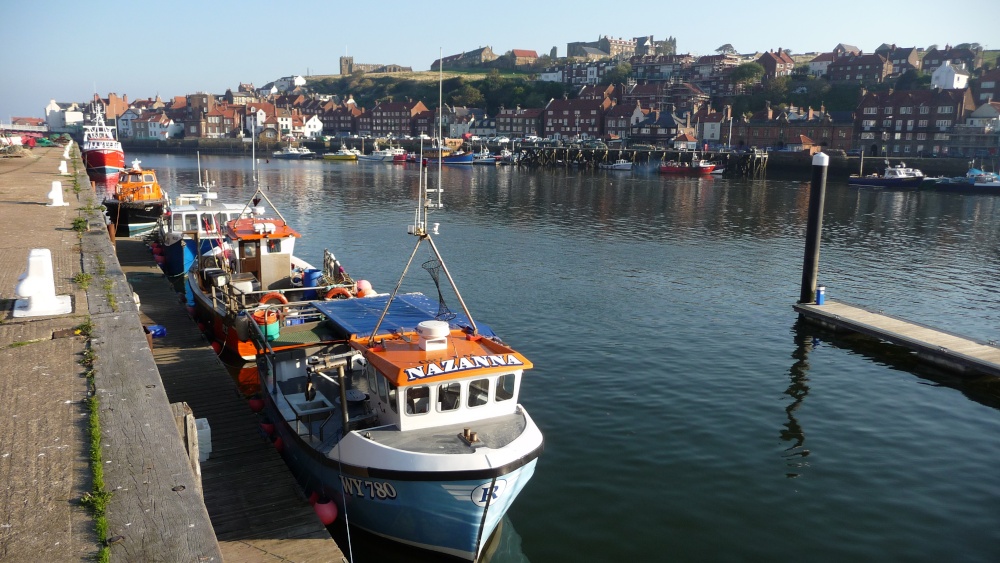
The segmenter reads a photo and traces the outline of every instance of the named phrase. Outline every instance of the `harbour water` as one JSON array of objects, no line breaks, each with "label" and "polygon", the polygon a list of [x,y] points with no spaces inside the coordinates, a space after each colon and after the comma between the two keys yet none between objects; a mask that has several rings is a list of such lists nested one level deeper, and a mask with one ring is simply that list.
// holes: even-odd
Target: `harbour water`
[{"label": "harbour water", "polygon": [[[917,364],[908,353],[800,325],[791,307],[799,294],[809,190],[808,179],[750,181],[661,177],[651,170],[627,172],[465,167],[442,171],[445,209],[431,214],[442,232],[435,239],[473,314],[536,363],[522,387],[521,401],[545,433],[546,448],[532,481],[512,509],[494,561],[843,561],[847,560],[996,561],[1000,555],[1000,386],[994,381],[964,381]],[[1000,258],[1000,197],[856,189],[832,178],[827,191],[819,274],[828,296],[985,340],[997,339],[996,280]],[[355,278],[368,279],[379,292],[392,290],[415,242],[407,233],[418,189],[417,167],[384,164],[260,159],[260,183],[291,224],[303,234],[297,253],[315,264],[328,247]],[[224,200],[244,201],[252,194],[250,160],[203,156],[200,163]],[[196,191],[197,175],[194,156],[139,155],[172,194]],[[382,548],[357,549],[357,562],[380,559]],[[429,278],[411,290],[434,291]]]}]

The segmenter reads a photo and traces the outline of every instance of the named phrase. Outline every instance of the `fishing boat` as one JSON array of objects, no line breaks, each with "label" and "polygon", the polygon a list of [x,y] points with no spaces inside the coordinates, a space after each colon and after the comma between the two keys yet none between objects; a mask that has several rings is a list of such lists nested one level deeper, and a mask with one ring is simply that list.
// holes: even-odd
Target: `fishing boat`
[{"label": "fishing boat", "polygon": [[335,153],[327,153],[323,155],[324,160],[345,161],[356,161],[362,153],[358,149],[352,148],[348,148],[344,145],[342,145]]},{"label": "fishing boat", "polygon": [[[532,364],[526,357],[502,342],[492,330],[473,319],[435,245],[427,221],[427,190],[422,184],[415,220],[408,230],[418,241],[393,293],[287,306],[304,323],[282,327],[270,337],[263,325],[251,325],[265,410],[287,462],[305,490],[334,501],[350,531],[358,528],[395,541],[471,561],[478,560],[490,536],[532,476],[543,447],[543,435],[519,400],[522,379]],[[398,291],[421,245],[429,246],[431,257],[424,265],[438,289],[438,299]],[[462,313],[451,313],[441,296],[443,281],[461,305]]]},{"label": "fishing boat", "polygon": [[250,209],[244,204],[218,202],[218,193],[213,191],[214,182],[201,181],[200,152],[198,156],[199,193],[180,194],[170,204],[158,224],[158,245],[159,251],[157,260],[165,274],[171,277],[186,275],[198,256],[210,252],[222,244],[221,227],[231,220],[249,215]]},{"label": "fishing boat", "polygon": [[401,155],[405,158],[406,152],[404,148],[390,146],[381,150],[375,142],[373,152],[366,155],[362,154],[356,158],[360,161],[389,162],[393,162],[396,156]]},{"label": "fishing boat", "polygon": [[472,164],[477,165],[485,165],[496,166],[499,161],[498,157],[494,155],[484,146],[480,152],[474,154]]},{"label": "fishing boat", "polygon": [[946,182],[940,180],[934,187],[939,191],[962,193],[975,193],[979,194],[1000,193],[1000,177],[995,173],[989,172],[985,172],[979,169],[971,168],[965,177],[958,177]]},{"label": "fishing boat", "polygon": [[280,150],[272,152],[272,158],[281,159],[300,159],[302,155],[298,148],[289,145],[281,148]]},{"label": "fishing boat", "polygon": [[632,170],[632,162],[628,160],[624,159],[618,159],[612,163],[603,162],[598,164],[600,169],[622,171],[628,171]]},{"label": "fishing boat", "polygon": [[123,149],[121,143],[116,139],[113,128],[105,123],[103,113],[103,107],[99,106],[95,108],[93,123],[84,126],[83,141],[80,148],[85,167],[89,177],[93,180],[98,180],[117,177],[125,168],[125,161]]},{"label": "fishing boat", "polygon": [[112,192],[102,202],[110,221],[117,233],[130,236],[150,231],[156,227],[160,219],[164,214],[169,202],[167,194],[161,187],[157,179],[155,170],[141,167],[141,161],[135,158],[130,167],[119,173],[118,181]]},{"label": "fishing boat", "polygon": [[[252,212],[247,216],[242,215],[221,225],[221,241],[208,252],[199,256],[190,267],[187,280],[196,316],[210,326],[212,334],[222,349],[233,351],[245,359],[252,360],[257,352],[249,339],[249,324],[257,322],[272,324],[278,319],[260,312],[273,304],[281,305],[305,300],[328,299],[358,294],[357,286],[331,252],[324,251],[322,268],[318,269],[294,254],[295,241],[302,236],[288,224],[259,187],[246,207]],[[196,238],[196,247],[201,248],[201,241]],[[282,314],[282,322],[291,321]],[[264,201],[269,207],[261,206]]]},{"label": "fishing boat", "polygon": [[924,181],[925,177],[919,169],[906,167],[905,163],[901,162],[895,166],[891,166],[887,160],[885,161],[886,167],[882,173],[875,173],[863,176],[863,168],[864,158],[862,154],[861,163],[861,168],[858,175],[851,175],[848,179],[848,185],[860,187],[876,187],[902,189],[912,189],[919,188]]},{"label": "fishing boat", "polygon": [[716,169],[716,164],[712,162],[701,159],[688,162],[668,161],[658,167],[659,172],[663,174],[683,175],[692,176],[704,176],[709,175]]}]

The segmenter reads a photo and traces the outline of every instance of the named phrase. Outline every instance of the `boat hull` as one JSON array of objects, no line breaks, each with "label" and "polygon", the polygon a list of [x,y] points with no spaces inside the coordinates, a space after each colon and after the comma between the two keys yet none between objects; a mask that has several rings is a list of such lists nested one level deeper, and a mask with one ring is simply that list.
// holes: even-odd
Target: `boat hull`
[{"label": "boat hull", "polygon": [[116,232],[128,236],[146,232],[156,227],[158,220],[162,217],[167,201],[163,200],[140,201],[134,202],[123,202],[113,199],[105,199],[103,203],[111,222],[115,226]]},{"label": "boat hull", "polygon": [[666,165],[661,165],[659,168],[659,172],[663,174],[681,175],[690,176],[704,176],[709,175],[715,170],[715,165],[690,167]]},{"label": "boat hull", "polygon": [[220,244],[219,238],[200,238],[200,250],[195,240],[191,238],[184,237],[170,244],[162,244],[164,260],[162,268],[165,274],[171,277],[186,275],[195,261],[197,257],[211,251]]},{"label": "boat hull", "polygon": [[124,154],[121,150],[103,149],[96,149],[83,152],[82,156],[88,176],[95,177],[102,177],[117,176],[125,167]]},{"label": "boat hull", "polygon": [[905,189],[915,189],[920,187],[924,180],[924,177],[898,178],[860,177],[851,177],[848,181],[849,186],[866,187],[875,187]]},{"label": "boat hull", "polygon": [[511,505],[533,475],[539,452],[533,452],[525,463],[494,476],[480,475],[475,472],[444,472],[440,474],[379,469],[375,467],[353,465],[346,459],[338,461],[321,455],[306,444],[282,418],[269,393],[263,393],[267,412],[272,420],[279,420],[276,430],[282,441],[282,455],[304,488],[335,501],[340,514],[346,514],[351,524],[369,532],[400,543],[469,560],[475,560]]}]

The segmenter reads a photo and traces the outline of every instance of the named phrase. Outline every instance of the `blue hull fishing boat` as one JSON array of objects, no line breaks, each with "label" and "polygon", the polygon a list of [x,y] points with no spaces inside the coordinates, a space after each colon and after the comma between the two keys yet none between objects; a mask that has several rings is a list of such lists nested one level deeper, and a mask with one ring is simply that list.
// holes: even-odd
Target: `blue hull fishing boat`
[{"label": "blue hull fishing boat", "polygon": [[[423,265],[438,286],[438,301],[417,293],[398,293],[403,277],[392,294],[375,294],[368,286],[332,300],[274,305],[275,313],[297,322],[280,325],[271,335],[254,323],[250,334],[256,348],[260,384],[273,440],[306,490],[322,497],[316,506],[329,506],[324,500],[331,499],[347,524],[395,541],[469,560],[477,560],[492,533],[532,476],[543,447],[542,434],[518,399],[521,381],[532,362],[502,342],[488,327],[475,324],[426,228],[426,205],[420,205],[410,232],[419,238],[403,276],[422,244],[428,244],[433,256]],[[441,281],[446,278],[465,313],[451,313],[441,296]]]}]

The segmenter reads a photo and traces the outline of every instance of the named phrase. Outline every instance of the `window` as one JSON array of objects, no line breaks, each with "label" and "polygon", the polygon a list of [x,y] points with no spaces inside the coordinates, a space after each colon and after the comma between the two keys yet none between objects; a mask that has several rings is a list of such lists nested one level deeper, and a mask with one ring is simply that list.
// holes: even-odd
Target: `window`
[{"label": "window", "polygon": [[954,112],[954,107],[952,106],[940,106],[937,108],[937,112],[940,113],[945,114],[949,114]]},{"label": "window", "polygon": [[893,121],[890,119],[885,119],[887,120],[883,120],[883,127],[889,128],[893,127],[892,126]]},{"label": "window", "polygon": [[378,391],[378,395],[383,403],[388,402],[387,387],[387,381],[384,377],[378,376],[376,379]]},{"label": "window", "polygon": [[864,108],[864,114],[867,115],[872,115],[877,114],[877,108],[875,107],[868,107]]},{"label": "window", "polygon": [[429,389],[425,384],[420,386],[410,387],[406,389],[406,414],[411,415],[417,415],[426,414],[429,409]]},{"label": "window", "polygon": [[890,115],[893,113],[891,107],[888,106],[884,108],[884,114],[886,115]]},{"label": "window", "polygon": [[946,128],[951,126],[951,120],[936,120],[935,125],[936,127],[941,128]]},{"label": "window", "polygon": [[205,232],[211,233],[215,231],[215,226],[214,217],[209,213],[203,213],[201,219],[201,226]]},{"label": "window", "polygon": [[467,403],[468,407],[475,407],[483,405],[487,403],[489,398],[490,379],[478,379],[470,382]]},{"label": "window", "polygon": [[872,132],[862,132],[861,135],[861,139],[874,139],[874,133]]},{"label": "window", "polygon": [[926,133],[920,132],[921,133],[917,133],[916,136],[917,140],[926,140]]},{"label": "window", "polygon": [[920,109],[920,114],[928,114],[929,112],[929,107],[927,106],[921,106]]},{"label": "window", "polygon": [[905,107],[900,107],[899,113],[904,114],[912,114],[912,107],[908,106],[903,106]]},{"label": "window", "polygon": [[389,381],[389,406],[392,407],[392,412],[399,414],[399,405],[396,404],[396,384]]},{"label": "window", "polygon": [[452,411],[459,407],[461,394],[461,384],[457,382],[442,384],[437,387],[437,410],[440,412]]},{"label": "window", "polygon": [[925,128],[928,126],[928,120],[924,119],[926,120],[919,120],[918,123],[918,127]]},{"label": "window", "polygon": [[876,120],[864,120],[862,123],[863,127],[874,127],[876,124]]},{"label": "window", "polygon": [[904,153],[910,153],[911,151],[911,147],[910,145],[906,145],[905,147],[904,145]]},{"label": "window", "polygon": [[505,374],[498,377],[495,401],[499,402],[511,399],[514,396],[516,379],[514,374]]},{"label": "window", "polygon": [[190,214],[184,214],[184,230],[189,231],[198,231],[198,219],[197,214],[192,213]]},{"label": "window", "polygon": [[277,239],[267,239],[267,247],[268,253],[279,253],[281,248],[281,240]]}]

